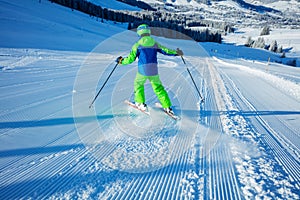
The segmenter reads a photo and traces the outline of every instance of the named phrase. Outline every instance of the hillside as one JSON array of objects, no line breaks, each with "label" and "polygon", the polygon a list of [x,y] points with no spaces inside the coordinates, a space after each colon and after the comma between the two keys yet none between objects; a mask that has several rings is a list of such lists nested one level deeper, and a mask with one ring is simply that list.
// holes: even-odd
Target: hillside
[{"label": "hillside", "polygon": [[190,15],[191,14],[198,18],[215,21],[222,21],[233,24],[233,26],[237,28],[250,27],[255,28],[262,27],[265,25],[269,25],[273,28],[295,28],[299,29],[300,21],[300,2],[295,0],[281,1],[269,1],[259,0],[255,1],[249,0],[245,1],[241,0],[211,1],[200,1],[193,0],[189,1],[183,0],[167,0],[164,5],[161,1],[146,1],[144,1],[157,8],[168,10],[167,11]]},{"label": "hillside", "polygon": [[[136,75],[137,62],[127,66],[118,66],[108,81],[93,107],[89,110],[89,105],[111,72],[118,56],[127,56],[132,46],[138,39],[137,34],[127,30],[127,24],[104,20],[46,1],[36,1],[0,0],[0,21],[2,28],[0,46],[0,199],[137,199],[168,199],[299,199],[300,183],[299,161],[300,149],[300,77],[299,68],[286,66],[275,62],[267,64],[266,58],[270,56],[276,60],[279,56],[266,51],[228,44],[234,36],[227,35],[227,44],[178,40],[161,37],[154,37],[159,43],[173,49],[180,47],[184,52],[185,65],[180,57],[158,55],[160,77],[172,100],[174,112],[182,118],[176,122],[155,106],[157,99],[149,83],[144,86],[151,116],[133,110],[124,103],[125,99],[133,100],[133,81]],[[205,100],[201,104],[187,67]]]}]

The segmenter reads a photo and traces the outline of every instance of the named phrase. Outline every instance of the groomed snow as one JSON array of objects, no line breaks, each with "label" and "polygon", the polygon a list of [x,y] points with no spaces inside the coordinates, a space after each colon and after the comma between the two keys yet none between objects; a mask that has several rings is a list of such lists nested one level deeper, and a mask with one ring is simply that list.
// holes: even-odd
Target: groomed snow
[{"label": "groomed snow", "polygon": [[[183,118],[176,122],[154,107],[157,100],[149,84],[144,87],[151,115],[147,116],[127,107],[123,100],[133,98],[133,84],[137,62],[127,66],[118,66],[92,108],[88,108],[91,101],[106,79],[114,66],[116,57],[128,55],[133,44],[138,38],[134,32],[126,31],[127,24],[102,23],[97,19],[47,1],[30,0],[20,4],[18,0],[0,0],[0,20],[2,28],[0,46],[0,199],[272,199],[299,199],[300,181],[299,165],[300,145],[300,74],[298,68],[275,63],[280,56],[263,50],[252,49],[227,43],[240,43],[231,34],[225,38],[227,44],[201,43],[155,37],[160,43],[173,49],[180,47],[184,52],[185,66],[180,57],[167,57],[159,54],[160,75],[174,105],[174,111]],[[205,99],[204,104],[199,103],[199,98],[186,67],[190,70],[198,88]],[[297,32],[289,31],[287,35],[295,37],[290,42],[298,41]],[[283,43],[288,42],[283,34],[273,34]],[[246,36],[249,30],[242,31],[236,35],[241,39]],[[296,45],[290,52],[290,56],[297,55]],[[116,6],[115,1],[107,6]],[[270,56],[273,60],[267,63]]]}]

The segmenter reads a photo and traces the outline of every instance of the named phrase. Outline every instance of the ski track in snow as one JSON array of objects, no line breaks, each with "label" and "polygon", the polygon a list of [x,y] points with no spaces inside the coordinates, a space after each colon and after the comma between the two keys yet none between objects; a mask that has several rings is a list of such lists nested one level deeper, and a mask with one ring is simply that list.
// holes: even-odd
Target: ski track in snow
[{"label": "ski track in snow", "polygon": [[[216,79],[219,85],[218,90],[224,102],[221,106],[220,110],[227,110],[231,112],[222,112],[221,117],[224,128],[226,126],[225,133],[236,136],[238,138],[243,139],[250,148],[240,152],[241,145],[234,142],[231,146],[233,154],[233,158],[236,163],[236,168],[242,184],[242,190],[247,198],[259,197],[265,197],[274,198],[280,196],[285,199],[297,199],[299,197],[296,191],[299,189],[299,150],[297,146],[299,139],[299,132],[288,124],[280,120],[276,114],[266,121],[259,113],[256,109],[243,94],[231,78],[224,72],[234,69],[250,72],[267,82],[276,80],[277,84],[271,86],[276,88],[281,81],[281,88],[293,85],[294,89],[294,93],[284,90],[289,95],[297,97],[298,86],[288,81],[283,80],[268,74],[264,75],[263,72],[254,69],[248,70],[248,68],[240,65],[228,64],[218,59],[216,65],[221,66],[218,71],[221,76]],[[253,120],[242,112],[247,110],[256,114]],[[271,125],[280,123],[282,128],[276,130],[271,127]],[[273,188],[271,193],[265,188]],[[283,169],[284,172],[280,172],[279,168]],[[224,65],[232,67],[224,67]],[[293,89],[289,87],[285,89]],[[267,152],[271,152],[268,156]],[[272,168],[272,173],[269,172]]]},{"label": "ski track in snow", "polygon": [[[242,60],[222,60],[218,58],[211,58],[199,44],[193,45],[188,41],[174,40],[158,38],[162,43],[173,48],[180,47],[185,51],[187,64],[201,93],[205,98],[205,104],[199,104],[197,93],[189,76],[180,58],[159,56],[161,78],[174,104],[174,110],[180,114],[183,120],[175,121],[153,107],[157,99],[148,83],[145,88],[148,104],[151,110],[151,117],[144,116],[129,109],[122,101],[133,97],[133,82],[137,63],[124,67],[118,67],[94,105],[93,109],[88,109],[88,105],[105,80],[113,66],[115,58],[120,55],[126,55],[131,46],[134,33],[126,32],[120,42],[118,35],[102,45],[101,53],[85,53],[78,50],[89,51],[97,42],[123,30],[124,25],[109,25],[109,22],[99,23],[82,14],[46,1],[39,3],[28,2],[21,5],[16,1],[2,1],[4,16],[2,22],[10,34],[5,35],[5,46],[15,45],[20,48],[0,48],[0,199],[167,199],[299,199],[300,190],[299,157],[300,90],[299,85],[299,70],[272,64],[267,66],[261,63]],[[46,50],[45,48],[62,49],[76,49],[77,51]],[[12,37],[16,40],[15,44],[10,44]],[[87,70],[82,66],[89,66],[91,70]],[[77,80],[84,80],[77,85]],[[25,48],[29,45],[35,49]]]},{"label": "ski track in snow", "polygon": [[[74,77],[81,64],[80,58],[71,56],[54,57],[40,50],[46,56],[42,59],[34,59],[21,65],[18,58],[8,55],[11,50],[1,50],[7,52],[6,63],[18,62],[18,66],[3,70],[1,76],[5,76],[0,86],[3,102],[11,101],[7,108],[1,106],[1,140],[11,145],[1,149],[0,182],[0,195],[2,199],[34,198],[63,199],[213,199],[291,198],[297,200],[299,188],[299,142],[299,132],[284,119],[274,115],[271,119],[267,119],[256,109],[255,104],[263,102],[245,96],[244,89],[239,87],[242,83],[228,74],[232,68],[237,68],[241,66],[227,66],[223,63],[205,58],[186,57],[201,92],[205,97],[205,104],[199,104],[193,100],[194,107],[199,109],[190,120],[193,125],[198,123],[210,128],[206,129],[201,128],[187,137],[181,137],[189,133],[181,130],[185,126],[169,118],[162,113],[161,117],[153,120],[163,119],[164,123],[171,123],[175,128],[166,124],[162,127],[155,127],[149,137],[136,138],[132,135],[124,134],[115,123],[129,123],[122,121],[128,112],[122,100],[114,106],[122,108],[120,113],[112,113],[115,118],[105,118],[98,115],[98,120],[107,137],[92,146],[86,146],[81,142],[85,139],[78,137],[72,116],[70,102],[73,95],[84,91],[73,91]],[[166,85],[175,102],[178,96],[184,96],[182,106],[196,97],[197,92],[192,99],[182,93],[193,89],[193,85],[183,65],[173,82],[164,77]],[[93,118],[84,117],[76,119],[80,127],[88,131],[87,138],[97,133],[99,129],[88,124]],[[132,88],[113,86],[119,81],[116,77],[130,69],[121,69],[106,87],[115,89],[121,96]],[[168,158],[168,154],[164,154],[172,142],[179,156],[171,162],[159,160]],[[167,69],[179,67],[176,58],[167,58],[160,64]],[[146,86],[150,105],[157,101],[150,88]],[[188,83],[183,87],[178,87],[177,83],[183,78]],[[103,114],[112,112],[107,106],[100,107]],[[297,100],[296,93],[287,92],[293,101]],[[26,79],[13,79],[12,76],[19,76],[26,73]],[[271,80],[258,74],[259,79],[268,82]],[[103,96],[110,96],[112,91],[104,90]],[[142,165],[147,169],[153,167],[151,171],[143,172]],[[272,128],[274,123],[282,124],[276,129]],[[95,106],[104,105],[99,100]],[[128,120],[137,120],[134,115]],[[247,112],[256,113],[248,117]],[[183,111],[183,115],[192,111]],[[140,173],[131,173],[136,169]],[[175,107],[179,112],[182,107]],[[286,130],[283,134],[277,131]],[[187,145],[187,149],[179,149]],[[25,142],[19,145],[19,140]],[[19,95],[14,95],[13,90]],[[157,114],[153,109],[153,115]]]},{"label": "ski track in snow", "polygon": [[[181,115],[182,120],[175,121],[153,107],[157,99],[148,83],[145,88],[148,104],[151,110],[151,117],[144,116],[129,109],[122,101],[133,97],[133,82],[137,63],[124,67],[118,67],[94,105],[94,109],[88,109],[88,105],[114,65],[113,61],[117,56],[127,54],[131,45],[131,32],[122,35],[123,43],[117,40],[119,50],[109,54],[22,48],[0,48],[0,199],[173,199],[299,199],[300,184],[299,163],[299,141],[300,103],[299,73],[287,68],[285,74],[281,68],[264,67],[265,71],[258,68],[259,63],[252,63],[242,60],[234,62],[210,57],[200,45],[193,46],[189,41],[180,41],[158,38],[165,44],[183,48],[188,66],[205,100],[205,104],[199,104],[197,93],[181,59],[177,57],[159,57],[161,78],[174,104],[174,110]],[[66,39],[76,38],[84,44],[98,36],[98,31],[91,25],[85,31],[86,21],[72,26],[73,21],[58,23],[50,22],[45,14],[45,20],[37,21],[37,24],[46,24],[44,30],[50,30],[52,26],[58,26],[72,35]],[[100,38],[110,36],[121,28],[101,23],[100,28],[114,29],[103,33]],[[58,22],[68,9],[60,7],[57,18]],[[18,7],[13,13],[20,14],[30,3]],[[43,1],[48,7],[38,4],[42,8],[53,9],[54,4]],[[83,32],[88,32],[93,35],[85,39]],[[8,15],[9,22],[18,20]],[[17,3],[2,3],[13,7]],[[109,42],[103,50],[114,45]],[[58,49],[63,47],[67,43],[61,42]],[[83,79],[81,83],[76,86],[76,81]],[[82,66],[89,66],[92,70],[87,70]],[[94,22],[97,30],[99,23]],[[75,113],[75,107],[80,109]]]},{"label": "ski track in snow", "polygon": [[[297,188],[299,189],[298,158],[299,149],[293,139],[299,137],[294,129],[289,129],[291,134],[280,137],[258,113],[253,120],[244,115],[238,113],[247,108],[254,112],[258,112],[225,72],[226,68],[216,69],[210,60],[199,59],[198,63],[207,63],[204,68],[199,68],[193,73],[200,84],[201,91],[206,97],[205,104],[200,106],[200,122],[211,128],[207,133],[197,132],[192,137],[191,148],[173,163],[157,170],[137,174],[118,170],[121,166],[115,165],[108,158],[112,157],[122,160],[122,149],[132,147],[126,151],[136,150],[149,152],[155,150],[155,140],[161,139],[159,135],[152,141],[144,138],[143,146],[132,146],[136,140],[123,135],[117,136],[110,140],[91,147],[84,147],[76,135],[76,131],[69,120],[70,108],[68,101],[72,94],[72,87],[53,84],[52,88],[43,84],[50,80],[56,80],[57,75],[71,84],[73,79],[67,74],[55,72],[65,69],[60,68],[62,62],[73,62],[69,60],[55,60],[60,64],[55,68],[51,67],[52,74],[47,70],[33,69],[39,66],[39,58],[34,62],[24,63],[24,66],[20,65],[12,70],[6,70],[2,72],[17,75],[26,67],[25,73],[35,71],[29,74],[33,80],[32,84],[14,81],[1,87],[2,91],[17,89],[21,86],[31,86],[22,95],[32,95],[40,93],[45,90],[58,92],[49,94],[47,100],[40,99],[40,95],[29,101],[21,102],[11,109],[4,110],[1,114],[1,122],[4,126],[1,130],[1,137],[5,140],[17,134],[27,140],[26,133],[33,136],[37,130],[47,128],[47,140],[35,147],[1,151],[1,183],[0,194],[4,199],[25,198],[76,198],[85,199],[89,198],[110,199],[241,199],[251,199],[255,197],[275,198],[276,197],[298,199]],[[62,129],[56,128],[59,116],[62,120],[62,124],[70,124]],[[103,128],[113,125],[111,120],[107,120],[102,123]],[[52,110],[45,110],[52,102],[59,106]],[[3,99],[5,101],[20,97],[12,94]],[[101,152],[102,160],[93,156],[93,152]],[[78,65],[76,60],[72,69],[75,75]],[[177,88],[174,97],[179,94],[185,88]],[[41,88],[34,91],[31,87],[42,84]],[[183,70],[182,75],[188,80],[188,75]],[[198,59],[192,58],[188,59],[193,62]],[[16,124],[8,123],[12,119]],[[40,108],[46,111],[39,113]],[[118,131],[114,128],[107,131]],[[136,158],[130,162],[137,162]],[[282,150],[282,146],[288,147]],[[264,137],[260,135],[266,133]]]}]

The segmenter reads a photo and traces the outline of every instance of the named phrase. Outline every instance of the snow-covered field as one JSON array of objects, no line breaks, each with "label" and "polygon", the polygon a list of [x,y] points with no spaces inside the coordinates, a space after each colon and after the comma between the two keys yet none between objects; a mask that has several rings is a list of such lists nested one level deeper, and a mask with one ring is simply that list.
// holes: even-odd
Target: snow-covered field
[{"label": "snow-covered field", "polygon": [[[261,31],[262,29],[241,28],[236,31],[236,33],[231,33],[225,36],[223,40],[224,43],[233,43],[237,46],[243,46],[246,44],[248,37],[250,37],[254,40],[256,40],[260,37],[263,38],[266,44],[271,45],[273,41],[277,41],[278,47],[282,46],[283,49],[286,53],[286,57],[295,58],[300,58],[300,33],[298,29],[293,29],[289,30],[283,29],[271,29],[271,31],[269,35],[260,36]],[[269,52],[263,53],[267,55],[269,54],[278,57],[282,54],[277,54]],[[254,55],[252,60],[255,60],[256,55]],[[256,50],[252,51],[255,52]]]},{"label": "snow-covered field", "polygon": [[[20,4],[18,0],[0,0],[1,41],[0,46],[0,199],[271,199],[299,199],[300,187],[299,157],[300,153],[300,69],[272,62],[268,64],[267,58],[273,55],[274,61],[278,56],[262,50],[244,48],[230,35],[225,38],[227,43],[236,43],[237,45],[205,43],[157,38],[160,43],[171,48],[180,47],[185,53],[184,57],[201,93],[205,98],[205,104],[199,104],[199,98],[185,66],[180,58],[159,56],[161,78],[170,95],[176,113],[182,117],[180,121],[173,120],[153,106],[157,100],[148,83],[145,88],[151,116],[144,115],[128,108],[122,101],[133,97],[133,81],[136,71],[136,63],[117,68],[107,83],[92,109],[87,108],[115,65],[114,61],[119,55],[126,56],[132,45],[138,38],[134,32],[126,31],[127,24],[102,23],[83,14],[46,1],[27,0]],[[287,41],[284,34],[277,34],[279,44]],[[296,37],[290,39],[292,44],[298,43],[297,33],[289,32]],[[299,51],[299,46],[290,51],[296,58]]]}]

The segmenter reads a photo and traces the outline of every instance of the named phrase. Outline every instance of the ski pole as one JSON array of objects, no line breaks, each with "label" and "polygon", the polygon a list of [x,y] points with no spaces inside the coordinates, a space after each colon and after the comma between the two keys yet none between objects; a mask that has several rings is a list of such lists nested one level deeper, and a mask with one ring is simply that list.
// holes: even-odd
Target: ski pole
[{"label": "ski pole", "polygon": [[187,70],[191,78],[196,90],[197,90],[198,93],[201,99],[201,103],[202,101],[203,103],[204,99],[201,94],[198,88],[197,87],[196,83],[195,82],[189,69],[187,66],[187,65],[184,58],[183,57],[182,55],[181,58],[186,67]]},{"label": "ski pole", "polygon": [[90,109],[97,98],[104,87],[115,70],[119,63],[117,63],[114,67],[113,69],[107,78],[106,81],[105,81],[100,89],[91,103],[89,107]]}]

